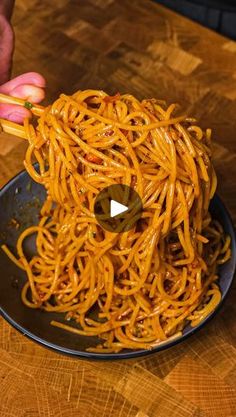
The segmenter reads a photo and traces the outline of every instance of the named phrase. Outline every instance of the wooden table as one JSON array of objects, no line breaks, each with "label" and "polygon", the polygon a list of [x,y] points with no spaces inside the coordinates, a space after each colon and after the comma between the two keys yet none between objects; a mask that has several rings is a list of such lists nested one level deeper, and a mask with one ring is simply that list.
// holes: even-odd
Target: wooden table
[{"label": "wooden table", "polygon": [[[70,93],[78,89],[95,88],[104,89],[110,93],[121,92],[132,92],[140,98],[149,97],[165,98],[170,102],[179,102],[194,115],[198,117],[203,126],[214,128],[215,160],[219,181],[219,191],[236,222],[236,199],[234,195],[236,182],[236,44],[150,1],[108,0],[43,0],[17,0],[13,20],[16,38],[13,75],[32,70],[40,71],[47,78],[47,101],[53,100],[61,91]],[[4,320],[0,320],[0,417],[125,417],[231,417],[236,416],[236,364],[235,283],[224,308],[211,323],[187,341],[166,351],[133,361],[99,363],[72,359],[47,350],[33,343],[11,328]],[[2,185],[21,169],[26,145],[22,140],[1,136],[0,149],[0,184]]]}]

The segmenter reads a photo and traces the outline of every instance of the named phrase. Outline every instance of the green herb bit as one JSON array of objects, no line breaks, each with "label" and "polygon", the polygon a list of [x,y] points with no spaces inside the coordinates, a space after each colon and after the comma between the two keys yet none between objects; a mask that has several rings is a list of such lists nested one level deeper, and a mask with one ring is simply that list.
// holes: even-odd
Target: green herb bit
[{"label": "green herb bit", "polygon": [[24,107],[30,110],[33,108],[33,104],[28,101],[25,101],[24,106]]}]

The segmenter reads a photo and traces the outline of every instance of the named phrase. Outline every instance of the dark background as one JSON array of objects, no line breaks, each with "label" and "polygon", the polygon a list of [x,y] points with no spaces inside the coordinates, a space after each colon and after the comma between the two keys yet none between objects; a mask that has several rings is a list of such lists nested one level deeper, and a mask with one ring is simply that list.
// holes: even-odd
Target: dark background
[{"label": "dark background", "polygon": [[161,4],[181,14],[190,18],[195,21],[224,35],[236,40],[236,0],[167,0],[156,0],[156,2]]}]

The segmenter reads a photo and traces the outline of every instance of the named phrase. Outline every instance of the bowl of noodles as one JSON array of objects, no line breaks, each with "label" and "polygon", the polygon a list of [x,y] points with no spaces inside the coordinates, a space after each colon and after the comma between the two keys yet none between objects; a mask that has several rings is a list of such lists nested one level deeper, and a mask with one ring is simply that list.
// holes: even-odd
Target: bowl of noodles
[{"label": "bowl of noodles", "polygon": [[[1,241],[0,268],[4,272],[0,280],[0,305],[2,315],[16,328],[37,342],[60,352],[82,357],[104,359],[130,358],[162,350],[183,340],[205,324],[217,311],[229,290],[235,270],[235,236],[232,221],[220,198],[215,194],[217,181],[212,163],[211,130],[203,131],[192,118],[175,115],[175,105],[169,105],[154,99],[140,101],[128,94],[111,96],[102,91],[85,90],[70,96],[63,94],[51,105],[44,109],[36,124],[25,120],[24,128],[29,143],[24,162],[26,169],[7,184],[0,192],[0,237]],[[97,195],[106,187],[114,184],[124,184],[132,187],[140,196],[143,206],[142,216],[131,229],[122,233],[113,233],[102,228],[94,214],[94,206]]]}]

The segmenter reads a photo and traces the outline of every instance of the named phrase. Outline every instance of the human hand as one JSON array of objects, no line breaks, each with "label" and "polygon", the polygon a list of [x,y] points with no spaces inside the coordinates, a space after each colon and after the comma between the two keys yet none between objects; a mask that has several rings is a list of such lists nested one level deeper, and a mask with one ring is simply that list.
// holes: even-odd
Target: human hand
[{"label": "human hand", "polygon": [[[30,72],[21,75],[5,83],[0,86],[0,93],[9,95],[15,97],[22,98],[32,103],[37,103],[41,102],[44,98],[45,94],[44,89],[46,83],[44,78],[38,73],[34,72]],[[8,104],[0,103],[0,118],[6,119],[20,124],[23,122],[24,118],[31,117],[31,111],[23,107],[13,104]]]},{"label": "human hand", "polygon": [[14,48],[14,34],[11,25],[8,20],[6,16],[5,16],[0,13],[0,69],[0,85],[5,82],[9,79],[11,67],[13,50]]}]

